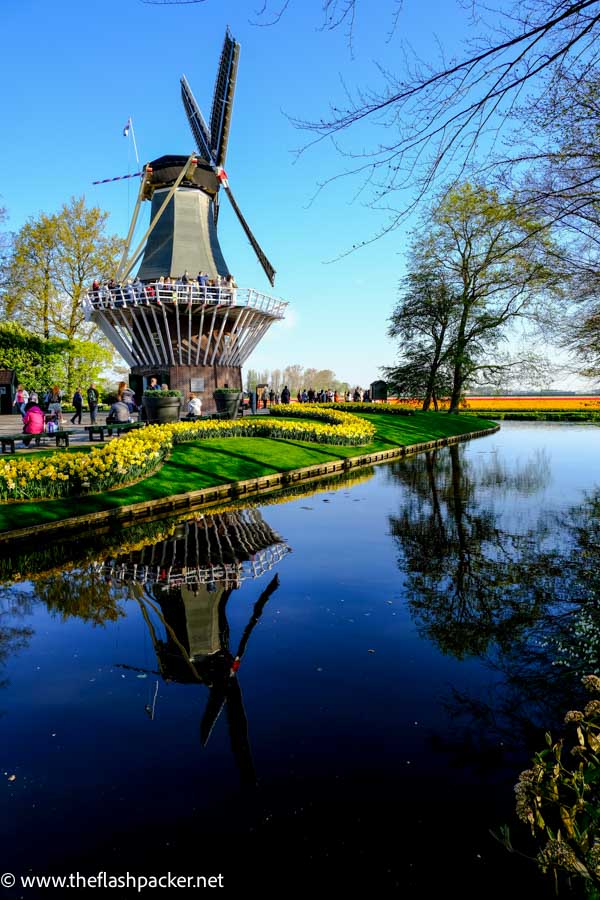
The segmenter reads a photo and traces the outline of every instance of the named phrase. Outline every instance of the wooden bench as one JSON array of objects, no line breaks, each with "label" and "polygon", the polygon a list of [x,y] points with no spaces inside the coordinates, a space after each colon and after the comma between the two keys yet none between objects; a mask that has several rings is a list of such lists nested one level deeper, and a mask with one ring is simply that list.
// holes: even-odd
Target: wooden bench
[{"label": "wooden bench", "polygon": [[115,423],[106,424],[105,428],[108,435],[112,436],[114,432],[117,435],[146,427],[146,422],[135,421],[137,422]]},{"label": "wooden bench", "polygon": [[99,434],[99,441],[104,441],[104,437],[106,426],[102,425],[90,425],[84,427],[84,430],[88,432],[90,442],[94,441],[94,434]]},{"label": "wooden bench", "polygon": [[30,438],[29,446],[31,447],[32,441],[34,447],[47,446],[50,441],[55,438],[57,448],[64,444],[64,447],[69,447],[69,432],[61,430],[51,433],[44,432],[37,434],[28,435],[24,433],[0,436],[1,453],[15,453],[15,442]]},{"label": "wooden bench", "polygon": [[94,435],[97,434],[100,441],[104,441],[105,434],[110,437],[134,430],[145,427],[146,422],[126,422],[122,423],[107,423],[103,425],[95,425],[85,426],[84,430],[88,432],[90,442],[94,441]]}]

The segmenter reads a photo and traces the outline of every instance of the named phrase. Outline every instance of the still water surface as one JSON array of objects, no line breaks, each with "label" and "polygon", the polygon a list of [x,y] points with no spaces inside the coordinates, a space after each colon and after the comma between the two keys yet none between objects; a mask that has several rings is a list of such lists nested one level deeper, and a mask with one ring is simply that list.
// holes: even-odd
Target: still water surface
[{"label": "still water surface", "polygon": [[361,889],[372,894],[420,898],[436,891],[459,891],[462,896],[553,896],[530,863],[507,853],[489,833],[506,822],[527,851],[527,836],[514,821],[513,784],[532,753],[575,701],[580,673],[599,670],[590,599],[597,595],[600,476],[600,428],[585,426],[505,423],[497,435],[373,469],[281,502],[179,522],[156,522],[51,546],[20,547],[0,562],[6,582],[0,593],[1,869],[16,872],[222,873],[228,889],[255,888],[269,895],[299,888]]}]

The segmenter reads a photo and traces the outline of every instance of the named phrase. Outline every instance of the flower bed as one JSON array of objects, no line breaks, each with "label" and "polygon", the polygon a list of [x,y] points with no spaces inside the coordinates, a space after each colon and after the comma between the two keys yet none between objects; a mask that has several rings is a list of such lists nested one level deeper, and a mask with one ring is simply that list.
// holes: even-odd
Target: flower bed
[{"label": "flower bed", "polygon": [[56,453],[50,457],[16,456],[0,460],[0,499],[10,499],[55,498],[107,490],[146,477],[158,468],[172,446],[171,436],[158,426],[150,426],[112,441],[85,454]]},{"label": "flower bed", "polygon": [[[94,448],[87,454],[55,454],[50,457],[18,456],[0,460],[0,500],[14,500],[73,496],[104,491],[145,478],[157,470],[175,443],[214,438],[249,437],[281,438],[331,444],[356,445],[370,443],[376,429],[369,423],[347,413],[304,406],[302,418],[317,419],[321,421],[285,422],[269,417],[226,421],[212,420],[148,426],[125,435],[101,447]],[[289,414],[289,406],[275,408]]]},{"label": "flower bed", "polygon": [[364,413],[385,413],[403,416],[411,416],[415,415],[415,409],[391,403],[374,403],[352,402],[336,403],[327,403],[319,404],[318,409],[332,409],[351,413],[355,412]]}]

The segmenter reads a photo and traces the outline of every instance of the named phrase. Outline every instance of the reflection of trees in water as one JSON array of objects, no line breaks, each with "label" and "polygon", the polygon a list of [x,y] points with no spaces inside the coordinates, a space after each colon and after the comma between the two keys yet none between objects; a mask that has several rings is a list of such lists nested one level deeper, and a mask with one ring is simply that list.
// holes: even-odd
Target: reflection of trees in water
[{"label": "reflection of trees in water", "polygon": [[[393,477],[411,488],[403,510],[389,521],[400,554],[400,566],[406,574],[407,603],[421,633],[445,651],[461,659],[471,654],[481,657],[500,674],[493,697],[484,699],[454,693],[449,706],[454,715],[463,715],[481,731],[478,740],[500,732],[515,743],[518,734],[528,742],[539,727],[546,728],[572,703],[580,673],[598,671],[600,642],[599,594],[600,580],[600,491],[563,516],[540,510],[536,521],[523,522],[505,514],[508,501],[522,493],[532,494],[544,487],[548,476],[547,460],[540,455],[511,471],[494,458],[476,464],[464,459],[463,448],[455,446],[393,467]],[[504,502],[496,508],[497,498]]]},{"label": "reflection of trees in water", "polygon": [[514,721],[518,719],[523,727],[527,720],[538,722],[544,728],[561,719],[566,709],[574,704],[582,691],[580,680],[584,674],[597,674],[600,670],[600,491],[596,490],[580,505],[569,510],[564,516],[553,516],[554,528],[562,537],[561,549],[540,553],[535,561],[539,573],[538,592],[542,602],[539,615],[527,632],[494,656],[493,665],[502,675],[503,693],[502,708]]},{"label": "reflection of trees in water", "polygon": [[51,576],[38,578],[33,584],[34,596],[46,605],[50,612],[65,621],[70,618],[78,618],[95,626],[113,622],[125,614],[121,601],[126,599],[128,592],[120,586],[114,585],[111,579],[98,572],[95,566],[91,564],[85,567]]},{"label": "reflection of trees in water", "polygon": [[[393,465],[392,476],[411,488],[400,514],[390,517],[391,530],[401,554],[400,565],[407,575],[406,587],[410,609],[422,632],[446,652],[461,658],[471,655],[482,655],[493,642],[505,647],[514,640],[514,636],[532,623],[539,611],[535,568],[530,565],[531,533],[512,534],[502,529],[489,495],[497,490],[504,496],[511,488],[502,478],[503,468],[493,459],[490,467],[482,471],[486,498],[485,506],[478,498],[479,481],[473,467],[463,460],[463,447],[454,445],[443,452],[433,451],[410,462]],[[530,463],[513,476],[511,489],[529,493],[544,486],[547,476],[547,466],[542,459],[537,467]]]},{"label": "reflection of trees in water", "polygon": [[11,657],[28,646],[30,640],[35,632],[31,628],[23,625],[16,625],[14,622],[31,615],[31,603],[27,598],[23,604],[9,597],[0,597],[0,687],[4,687],[8,682],[2,675],[2,671]]}]

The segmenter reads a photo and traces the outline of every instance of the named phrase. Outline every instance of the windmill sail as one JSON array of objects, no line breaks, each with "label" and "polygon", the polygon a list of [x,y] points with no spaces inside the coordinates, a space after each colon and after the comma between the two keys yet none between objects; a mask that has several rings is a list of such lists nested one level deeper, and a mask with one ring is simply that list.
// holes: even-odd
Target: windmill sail
[{"label": "windmill sail", "polygon": [[225,36],[214,92],[210,120],[210,132],[212,156],[215,166],[223,166],[225,161],[230,128],[239,56],[239,46],[227,28]]},{"label": "windmill sail", "polygon": [[185,76],[180,79],[181,87],[181,94],[183,103],[193,135],[196,141],[198,149],[202,156],[214,166],[215,162],[211,146],[210,134],[206,123]]},{"label": "windmill sail", "polygon": [[271,285],[274,286],[275,275],[276,271],[264,253],[253,234],[240,209],[229,187],[224,185],[225,191],[238,218],[244,230]]}]

